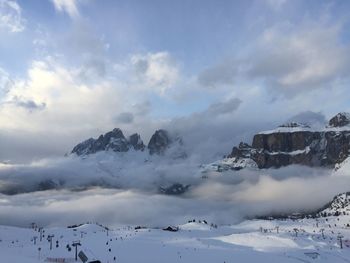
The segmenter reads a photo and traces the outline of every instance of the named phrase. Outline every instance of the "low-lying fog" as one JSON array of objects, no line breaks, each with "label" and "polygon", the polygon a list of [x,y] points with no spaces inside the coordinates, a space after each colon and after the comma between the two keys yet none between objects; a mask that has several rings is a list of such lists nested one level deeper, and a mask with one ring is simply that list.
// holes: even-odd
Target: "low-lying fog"
[{"label": "low-lying fog", "polygon": [[[194,156],[184,159],[172,160],[168,158],[155,157],[149,158],[146,153],[131,153],[121,154],[101,153],[84,159],[72,156],[61,158],[44,160],[26,165],[2,165],[0,169],[0,224],[27,226],[33,221],[43,225],[65,225],[92,221],[96,221],[110,225],[126,224],[131,225],[164,226],[170,224],[180,224],[194,218],[205,219],[218,224],[228,224],[238,222],[244,218],[259,215],[316,209],[321,207],[330,200],[335,194],[350,190],[350,176],[336,176],[331,170],[294,166],[279,169],[230,171],[223,173],[213,172],[204,180],[200,171],[198,159]],[[191,186],[187,192],[180,196],[172,196],[159,193],[159,187],[166,187],[178,183]],[[56,189],[44,190],[39,190],[53,187]]]}]

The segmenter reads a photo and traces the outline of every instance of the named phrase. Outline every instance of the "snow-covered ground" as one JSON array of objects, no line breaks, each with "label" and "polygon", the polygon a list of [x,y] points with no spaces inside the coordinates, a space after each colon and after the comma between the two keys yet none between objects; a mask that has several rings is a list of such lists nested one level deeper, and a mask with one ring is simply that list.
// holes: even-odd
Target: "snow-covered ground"
[{"label": "snow-covered ground", "polygon": [[280,133],[284,133],[303,132],[339,132],[350,131],[350,125],[346,125],[342,127],[333,127],[327,126],[323,128],[316,127],[318,128],[304,126],[300,125],[302,126],[290,127],[285,127],[281,126],[271,130],[262,131],[257,134],[265,134]]},{"label": "snow-covered ground", "polygon": [[[8,263],[61,262],[74,262],[75,250],[71,243],[79,241],[78,253],[81,249],[91,260],[99,260],[104,263],[110,262],[169,262],[216,262],[308,262],[350,262],[350,229],[347,225],[350,221],[349,214],[344,216],[315,219],[291,220],[255,220],[245,221],[237,225],[227,226],[217,226],[197,221],[179,226],[179,231],[173,232],[156,229],[142,228],[137,230],[133,227],[118,227],[108,230],[96,224],[88,224],[73,228],[45,228],[43,234],[44,236],[40,242],[40,234],[37,229],[0,226],[0,262]],[[50,235],[54,235],[52,242],[52,251],[46,238]],[[340,235],[342,239],[343,249],[340,248]],[[68,244],[72,248],[69,252],[67,248]],[[37,237],[35,242],[33,237]]]}]

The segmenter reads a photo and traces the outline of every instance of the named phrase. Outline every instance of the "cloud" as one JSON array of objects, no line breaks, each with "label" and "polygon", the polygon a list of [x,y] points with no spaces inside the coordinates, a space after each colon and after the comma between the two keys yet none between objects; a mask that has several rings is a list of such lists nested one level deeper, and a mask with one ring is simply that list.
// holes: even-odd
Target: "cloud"
[{"label": "cloud", "polygon": [[207,114],[216,116],[219,115],[224,114],[228,114],[234,112],[238,108],[242,101],[240,99],[236,98],[233,98],[229,100],[224,102],[211,104],[206,112],[203,112],[203,114]]},{"label": "cloud", "polygon": [[267,0],[265,1],[268,6],[272,9],[276,11],[279,11],[287,2],[287,0]]},{"label": "cloud", "polygon": [[[34,61],[28,70],[27,74],[27,78],[16,80],[10,89],[2,99],[2,105],[0,109],[1,121],[1,129],[7,131],[22,131],[22,135],[33,133],[55,133],[61,141],[66,141],[61,145],[72,144],[78,138],[82,138],[90,133],[95,134],[100,130],[105,131],[110,129],[115,115],[122,111],[124,103],[121,99],[120,91],[116,83],[102,81],[97,84],[91,84],[79,81],[79,70],[75,68],[68,69],[50,59],[40,61]],[[72,136],[67,139],[67,132]],[[65,151],[63,148],[62,155]]]},{"label": "cloud", "polygon": [[17,2],[18,1],[10,0],[0,0],[0,29],[4,29],[10,32],[15,33],[23,31],[25,29],[25,25],[26,21],[25,20],[22,16],[22,10],[20,6]]},{"label": "cloud", "polygon": [[296,122],[310,125],[311,126],[317,128],[324,128],[327,121],[325,115],[320,112],[306,111],[302,112],[301,112],[294,116],[289,119],[288,122]]},{"label": "cloud", "polygon": [[119,114],[116,119],[117,122],[128,124],[132,123],[134,119],[134,117],[133,113],[129,112],[123,112]]},{"label": "cloud", "polygon": [[[246,217],[271,214],[310,211],[320,208],[340,192],[348,191],[350,184],[350,176],[337,176],[327,169],[318,169],[301,166],[291,166],[279,169],[228,171],[224,173],[212,172],[207,179],[202,179],[195,157],[179,161],[161,158],[150,158],[143,152],[130,152],[125,154],[103,153],[83,159],[74,157],[47,159],[27,165],[0,165],[0,223],[24,226],[33,221],[43,225],[64,225],[89,221],[97,221],[111,225],[126,224],[130,225],[165,226],[169,224],[182,224],[193,218],[206,220],[220,224],[230,224],[238,222]],[[190,191],[182,197],[158,195],[158,187],[171,185],[176,182],[191,185]],[[58,188],[44,191],[35,191],[52,186]],[[18,216],[26,212],[26,217]],[[12,195],[3,194],[12,192]]]},{"label": "cloud", "polygon": [[10,78],[10,74],[7,73],[7,72],[0,68],[0,86],[2,101],[1,105],[6,107],[6,104],[26,109],[31,112],[34,110],[40,110],[44,109],[46,106],[45,102],[41,103],[37,103],[33,100],[29,99],[23,99],[20,97],[16,95],[12,96],[11,94],[12,90],[10,89],[15,88],[16,82]]},{"label": "cloud", "polygon": [[141,90],[144,89],[152,91],[161,95],[165,93],[169,89],[175,85],[179,78],[179,71],[178,67],[173,59],[168,52],[159,52],[155,53],[147,53],[146,55],[142,55],[138,54],[131,57],[131,64],[136,75],[136,79],[138,83],[143,83],[139,87]]},{"label": "cloud", "polygon": [[210,121],[214,121],[216,117],[217,118],[228,116],[230,116],[238,109],[242,102],[239,98],[232,98],[225,101],[210,104],[205,111],[197,112],[185,117],[177,119],[178,121],[191,120],[188,122],[193,123],[197,123],[197,121],[204,122]]},{"label": "cloud", "polygon": [[95,81],[96,79],[100,79],[106,76],[107,66],[106,60],[100,57],[96,56],[86,56],[84,59],[85,61],[81,67],[80,69],[79,76],[83,81]]},{"label": "cloud", "polygon": [[13,82],[10,77],[9,73],[7,73],[4,69],[0,68],[0,95],[3,96],[8,92],[10,88],[13,83]]},{"label": "cloud", "polygon": [[238,65],[235,61],[231,60],[225,60],[214,67],[210,67],[201,72],[198,76],[198,80],[199,84],[209,88],[216,88],[221,85],[232,85],[235,81],[239,71]]},{"label": "cloud", "polygon": [[242,102],[239,98],[232,98],[225,101],[213,103],[207,107],[207,109],[200,112],[196,112],[186,116],[172,119],[169,123],[163,124],[166,129],[176,132],[182,136],[189,155],[195,155],[199,158],[201,162],[205,162],[212,161],[216,158],[220,158],[231,150],[234,144],[252,135],[256,129],[252,126],[260,126],[260,123],[247,124],[241,120],[241,116],[236,113]]},{"label": "cloud", "polygon": [[31,100],[21,100],[20,98],[16,97],[14,97],[11,101],[7,101],[4,103],[8,104],[12,104],[18,107],[21,107],[26,109],[31,112],[34,110],[43,110],[46,106],[46,104],[45,103],[37,104],[35,101]]},{"label": "cloud", "polygon": [[143,116],[145,116],[149,114],[151,110],[152,106],[150,102],[149,101],[145,101],[138,103],[134,105],[133,106],[133,107],[135,114],[142,117]]},{"label": "cloud", "polygon": [[[318,170],[319,174],[317,176],[310,168],[300,167],[289,167],[284,169],[275,171],[270,170],[257,172],[246,171],[239,173],[235,184],[232,178],[220,178],[218,182],[210,182],[201,185],[193,190],[194,195],[209,201],[216,200],[216,202],[229,202],[236,207],[236,213],[251,217],[259,215],[284,214],[284,213],[312,211],[321,208],[331,200],[337,194],[341,192],[346,192],[350,184],[349,178],[341,178],[332,176],[324,170]],[[287,171],[295,174],[288,177],[283,173]],[[298,172],[303,174],[296,176]],[[245,179],[243,179],[242,175],[246,175]]]},{"label": "cloud", "polygon": [[202,86],[220,88],[220,86],[231,85],[234,90],[234,84],[250,82],[263,87],[271,93],[276,92],[283,95],[288,98],[314,90],[327,89],[341,79],[346,80],[348,71],[350,67],[350,47],[348,43],[341,40],[342,24],[333,24],[322,21],[316,21],[312,22],[305,20],[298,24],[284,23],[277,24],[264,30],[252,44],[247,46],[242,53],[230,59],[226,59],[214,66],[200,73],[198,80]]},{"label": "cloud", "polygon": [[56,10],[60,12],[64,12],[68,14],[70,17],[75,18],[79,17],[79,11],[77,5],[78,5],[77,0],[51,0],[53,3]]},{"label": "cloud", "polygon": [[[3,132],[0,136],[1,145],[5,147],[0,158],[16,160],[14,148],[18,153],[18,160],[24,161],[21,152],[27,152],[27,147],[33,144],[24,142],[23,139],[27,137],[38,143],[33,150],[33,154],[28,155],[28,160],[59,153],[63,155],[76,143],[85,139],[113,129],[116,125],[127,133],[139,132],[146,138],[150,137],[156,129],[160,128],[160,121],[151,119],[150,113],[151,109],[151,104],[148,98],[154,94],[160,95],[157,87],[163,89],[163,79],[167,79],[167,73],[163,72],[162,66],[168,55],[156,53],[154,56],[149,53],[143,56],[137,55],[143,58],[150,58],[150,68],[135,78],[135,70],[132,59],[128,58],[122,65],[119,73],[110,68],[104,72],[106,77],[96,76],[100,74],[86,74],[95,70],[86,70],[85,64],[76,66],[66,66],[59,57],[47,57],[41,60],[34,61],[30,64],[25,77],[12,80],[10,74],[1,70],[1,83],[3,87],[3,95],[0,99],[0,128]],[[46,138],[48,134],[52,134],[56,138],[52,145],[45,142],[39,138]],[[3,142],[9,139],[14,141],[13,146]],[[160,67],[160,77],[157,73],[156,67]],[[159,77],[160,81],[154,79],[151,74],[155,74],[155,78]],[[108,61],[103,65],[112,66]],[[33,134],[37,134],[38,139],[33,138]],[[153,84],[157,86],[146,86]],[[9,153],[7,158],[5,152]],[[47,150],[42,148],[47,146]]]},{"label": "cloud", "polygon": [[271,85],[282,92],[294,94],[306,90],[323,88],[339,77],[344,77],[350,64],[349,46],[341,42],[339,38],[340,30],[339,26],[316,25],[312,24],[306,24],[299,27],[275,27],[265,31],[260,40],[256,51],[250,58],[251,67],[248,72],[249,76],[255,78],[262,78],[267,81],[267,85]]}]

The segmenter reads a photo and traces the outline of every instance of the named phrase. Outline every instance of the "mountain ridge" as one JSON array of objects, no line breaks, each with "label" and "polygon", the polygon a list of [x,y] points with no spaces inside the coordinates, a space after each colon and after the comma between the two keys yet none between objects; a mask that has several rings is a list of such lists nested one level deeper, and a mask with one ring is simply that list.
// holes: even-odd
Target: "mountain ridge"
[{"label": "mountain ridge", "polygon": [[302,124],[293,122],[281,125],[273,130],[260,132],[254,135],[252,140],[252,144],[241,142],[238,146],[234,146],[231,152],[223,159],[208,165],[205,169],[221,171],[230,170],[238,170],[246,168],[256,168],[261,169],[278,168],[294,164],[315,167],[324,167],[333,168],[344,161],[349,156],[350,146],[350,114],[342,112],[336,115],[329,120],[329,125],[322,129],[316,130],[306,124]]},{"label": "mountain ridge", "polygon": [[72,149],[71,154],[75,154],[79,156],[83,156],[97,153],[103,151],[124,152],[128,152],[129,150],[142,151],[147,149],[150,155],[164,155],[167,150],[172,146],[176,144],[183,145],[181,137],[172,135],[167,130],[163,129],[156,130],[150,139],[148,144],[146,146],[138,133],[134,133],[127,138],[124,135],[121,129],[115,127],[113,130],[101,135],[96,139],[90,138],[78,144]]}]

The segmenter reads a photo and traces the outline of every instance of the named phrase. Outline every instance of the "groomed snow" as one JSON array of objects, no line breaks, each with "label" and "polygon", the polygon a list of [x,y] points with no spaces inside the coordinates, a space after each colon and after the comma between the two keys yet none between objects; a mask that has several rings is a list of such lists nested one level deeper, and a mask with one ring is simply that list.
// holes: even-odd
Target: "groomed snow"
[{"label": "groomed snow", "polygon": [[[73,241],[80,241],[81,245],[78,251],[82,250],[91,260],[97,259],[104,263],[121,262],[137,263],[138,262],[149,263],[199,262],[203,263],[210,262],[257,262],[261,263],[282,262],[350,262],[350,228],[345,226],[349,221],[349,215],[344,216],[315,219],[274,221],[257,220],[245,221],[238,225],[213,227],[209,224],[194,222],[181,225],[178,232],[171,232],[160,229],[141,228],[136,230],[132,227],[124,226],[108,230],[96,224],[89,224],[74,228],[46,228],[44,233],[45,237],[40,242],[38,231],[34,229],[0,226],[0,248],[1,262],[11,263],[64,262],[74,262],[74,248],[68,252],[67,245],[71,245]],[[50,251],[50,245],[46,238],[48,234],[53,236],[53,247]],[[343,249],[340,249],[340,244],[337,238],[342,233]],[[32,238],[37,236],[36,245]],[[55,246],[58,240],[58,247]],[[40,254],[38,248],[41,248]]]}]

